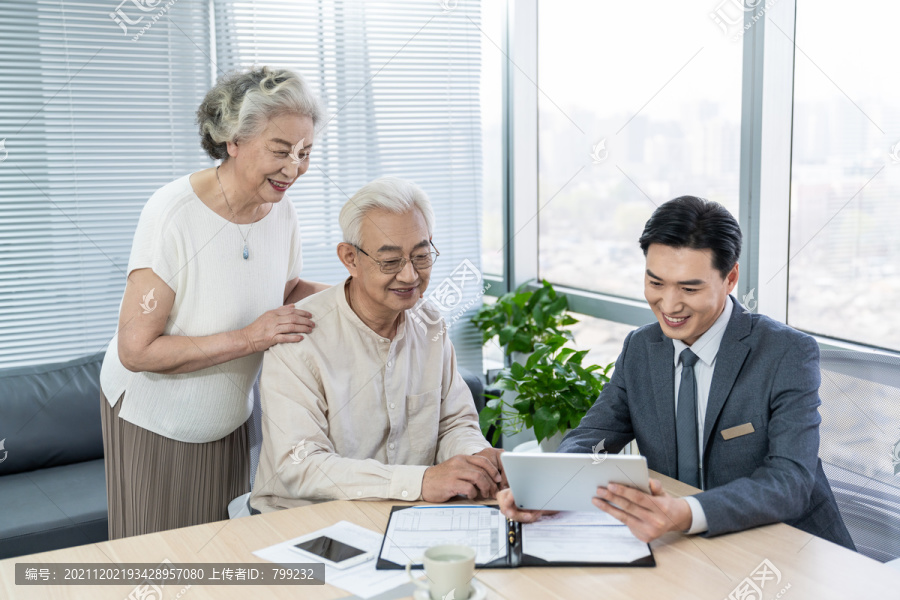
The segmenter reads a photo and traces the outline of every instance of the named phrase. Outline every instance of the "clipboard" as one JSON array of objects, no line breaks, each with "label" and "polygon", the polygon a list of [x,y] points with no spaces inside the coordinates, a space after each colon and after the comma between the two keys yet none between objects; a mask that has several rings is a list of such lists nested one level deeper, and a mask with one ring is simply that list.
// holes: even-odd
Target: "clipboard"
[{"label": "clipboard", "polygon": [[[646,555],[629,561],[551,561],[524,553],[523,524],[506,519],[500,512],[497,505],[480,505],[464,506],[456,505],[414,506],[403,505],[392,507],[388,524],[378,554],[376,569],[381,570],[405,569],[406,563],[401,564],[395,560],[385,559],[386,547],[393,545],[388,538],[388,533],[392,531],[391,522],[399,512],[446,508],[479,510],[494,509],[505,526],[503,531],[507,542],[505,553],[490,560],[480,560],[477,556],[475,568],[490,568],[547,567],[553,566],[566,567],[586,567],[597,566],[620,567],[656,567],[655,558],[649,544],[642,543],[646,550]],[[436,539],[432,541],[424,537],[416,542],[425,548],[442,543],[458,543]],[[418,558],[422,551],[414,550],[403,554],[410,560]],[[489,534],[493,528],[485,528],[484,532],[479,529],[479,535]],[[422,568],[421,563],[416,563],[412,568]],[[596,543],[603,544],[603,539],[599,538]]]}]

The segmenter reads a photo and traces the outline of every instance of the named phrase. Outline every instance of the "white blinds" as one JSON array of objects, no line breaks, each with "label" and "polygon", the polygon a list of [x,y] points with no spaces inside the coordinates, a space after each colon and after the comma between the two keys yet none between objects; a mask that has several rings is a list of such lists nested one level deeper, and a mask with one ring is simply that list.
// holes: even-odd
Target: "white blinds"
[{"label": "white blinds", "polygon": [[141,9],[130,0],[117,6],[118,0],[4,1],[0,5],[0,140],[6,140],[0,163],[0,367],[53,362],[103,351],[114,332],[134,229],[143,204],[154,190],[183,173],[211,165],[201,152],[192,115],[209,85],[209,16],[206,2],[179,1],[166,9],[167,0],[145,0]]},{"label": "white blinds", "polygon": [[[212,165],[200,149],[193,117],[214,73],[261,64],[291,67],[304,74],[326,101],[331,117],[318,134],[309,172],[294,186],[292,197],[298,209],[304,238],[304,277],[333,283],[346,276],[334,253],[340,237],[337,214],[349,195],[369,180],[387,174],[413,179],[427,191],[435,206],[437,225],[434,240],[442,254],[435,266],[430,292],[440,290],[445,317],[457,320],[452,332],[461,364],[473,372],[481,372],[480,337],[469,327],[459,327],[480,303],[481,283],[471,277],[480,264],[481,172],[479,85],[481,48],[479,2],[434,1],[215,0],[213,20],[204,0],[115,0],[5,1],[0,6],[0,136],[9,154],[0,164],[0,368],[57,361],[102,351],[114,333],[132,239],[141,207],[156,189],[179,176]],[[210,22],[215,23],[216,66],[210,65]]]},{"label": "white blinds", "polygon": [[320,125],[308,172],[291,188],[303,232],[304,277],[329,282],[341,281],[347,274],[336,258],[335,247],[340,240],[338,213],[348,197],[364,184],[382,174],[413,179],[428,193],[436,212],[435,244],[441,253],[433,272],[429,294],[439,292],[445,319],[458,319],[451,332],[461,365],[475,373],[481,373],[481,340],[472,327],[461,326],[480,304],[481,282],[466,276],[480,265],[482,169],[479,95],[481,38],[475,23],[480,24],[479,2],[446,2],[445,9],[435,0],[344,1],[294,0],[215,0],[217,66],[222,71],[264,64],[293,68],[303,74],[327,104],[330,117]]}]

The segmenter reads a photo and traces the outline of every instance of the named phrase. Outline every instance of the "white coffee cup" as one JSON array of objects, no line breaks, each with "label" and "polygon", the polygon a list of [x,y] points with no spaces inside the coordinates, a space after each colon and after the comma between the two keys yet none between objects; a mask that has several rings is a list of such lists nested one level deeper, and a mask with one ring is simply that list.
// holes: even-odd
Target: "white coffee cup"
[{"label": "white coffee cup", "polygon": [[[420,559],[407,563],[406,571],[411,580],[420,588],[428,592],[432,600],[465,600],[469,598],[472,589],[471,582],[474,576],[475,559],[476,551],[470,547],[462,545],[440,545],[429,548]],[[412,564],[422,562],[427,577],[425,582],[413,578],[411,571]]]}]

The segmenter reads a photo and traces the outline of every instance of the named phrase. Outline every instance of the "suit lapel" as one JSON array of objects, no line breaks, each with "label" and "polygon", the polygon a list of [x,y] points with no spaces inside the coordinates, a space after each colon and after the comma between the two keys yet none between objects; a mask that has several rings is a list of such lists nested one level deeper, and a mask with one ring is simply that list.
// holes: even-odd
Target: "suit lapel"
[{"label": "suit lapel", "polygon": [[750,334],[752,322],[751,317],[736,300],[728,298],[734,302],[733,311],[718,351],[708,399],[703,436],[703,447],[705,456],[711,435],[726,400],[733,387],[751,347],[741,340]]},{"label": "suit lapel", "polygon": [[675,476],[677,463],[676,444],[675,410],[674,387],[674,347],[671,340],[660,334],[660,341],[649,343],[650,370],[655,408],[664,450],[666,455],[666,461],[667,475]]}]

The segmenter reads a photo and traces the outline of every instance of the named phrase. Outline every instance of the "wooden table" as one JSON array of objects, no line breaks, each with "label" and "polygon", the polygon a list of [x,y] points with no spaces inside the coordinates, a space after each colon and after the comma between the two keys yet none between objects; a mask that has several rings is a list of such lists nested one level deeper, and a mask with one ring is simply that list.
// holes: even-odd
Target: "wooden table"
[{"label": "wooden table", "polygon": [[[732,591],[766,559],[781,572],[781,582],[766,582],[763,599],[900,599],[900,573],[870,559],[781,523],[709,539],[670,533],[651,544],[658,564],[657,568],[532,568],[480,570],[476,577],[488,587],[490,599],[546,599],[550,598],[618,600],[653,599],[727,600]],[[15,586],[15,562],[62,563],[159,563],[166,559],[176,563],[226,562],[239,563],[261,562],[251,552],[344,520],[383,533],[391,506],[404,503],[335,501],[294,509],[37,554],[0,561],[0,598],[126,600],[134,585],[75,586]],[[347,593],[331,586],[291,586],[195,585],[180,594],[186,600],[246,598],[323,599],[346,597]],[[695,490],[679,482],[659,475],[666,489],[674,495],[690,494]],[[175,600],[182,587],[170,585],[165,588],[164,600]]]}]

